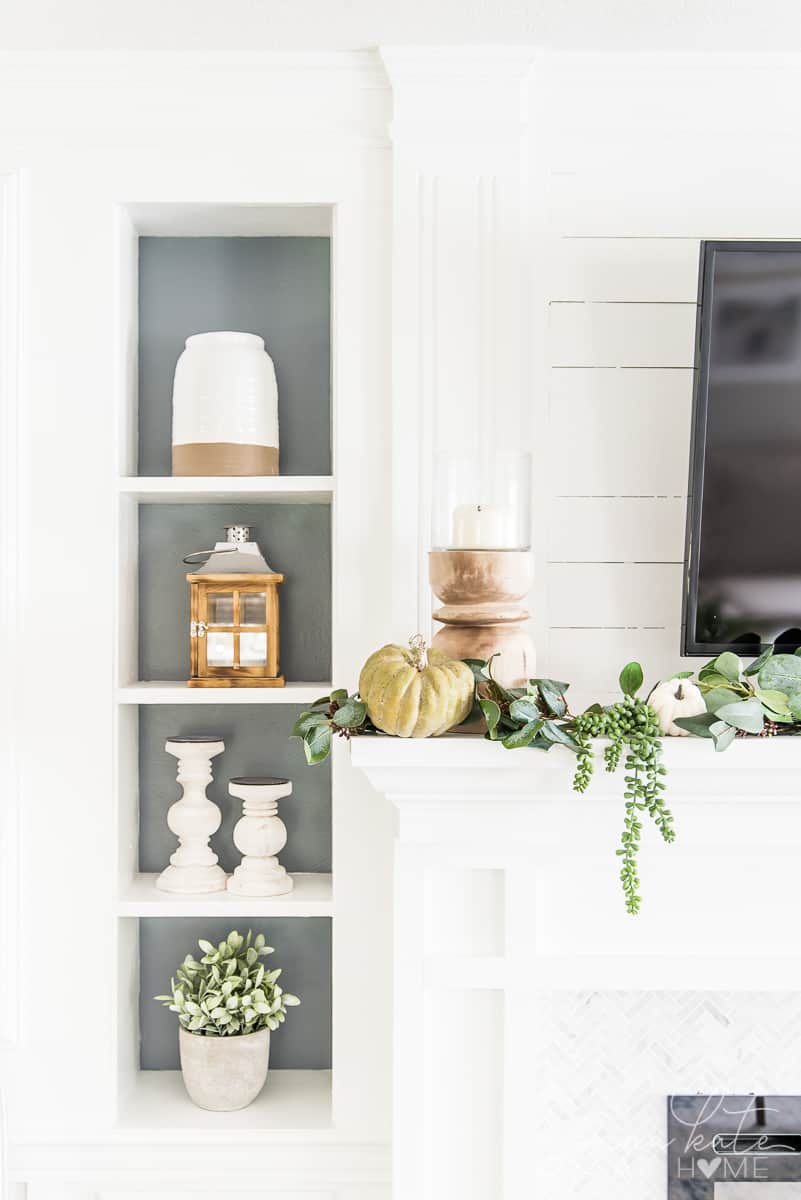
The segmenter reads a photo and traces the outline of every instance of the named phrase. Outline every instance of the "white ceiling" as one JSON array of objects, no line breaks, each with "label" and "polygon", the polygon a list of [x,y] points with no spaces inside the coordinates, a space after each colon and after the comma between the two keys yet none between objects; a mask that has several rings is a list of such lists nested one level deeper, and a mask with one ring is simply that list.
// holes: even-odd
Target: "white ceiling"
[{"label": "white ceiling", "polygon": [[801,50],[801,4],[796,0],[531,0],[128,0],[0,0],[0,49],[154,49],[249,50],[361,48],[384,44],[496,42],[527,43],[561,49],[672,50]]}]

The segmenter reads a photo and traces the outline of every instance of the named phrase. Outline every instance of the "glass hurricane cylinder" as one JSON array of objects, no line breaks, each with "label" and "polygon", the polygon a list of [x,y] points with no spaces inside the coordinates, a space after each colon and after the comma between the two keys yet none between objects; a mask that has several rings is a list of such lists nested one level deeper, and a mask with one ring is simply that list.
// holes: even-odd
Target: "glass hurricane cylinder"
[{"label": "glass hurricane cylinder", "polygon": [[527,550],[531,544],[531,455],[513,452],[499,452],[488,455],[441,456],[436,462],[432,515],[432,548],[437,549],[458,549]]}]

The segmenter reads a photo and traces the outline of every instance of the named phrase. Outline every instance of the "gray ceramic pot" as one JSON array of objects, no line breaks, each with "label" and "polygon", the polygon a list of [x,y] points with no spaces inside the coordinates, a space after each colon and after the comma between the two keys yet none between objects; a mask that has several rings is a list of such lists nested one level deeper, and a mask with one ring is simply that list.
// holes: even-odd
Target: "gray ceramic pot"
[{"label": "gray ceramic pot", "polygon": [[190,1033],[181,1026],[179,1030],[180,1059],[184,1083],[191,1100],[201,1108],[214,1111],[232,1111],[244,1108],[259,1095],[268,1074],[270,1030],[266,1029],[240,1036],[210,1037]]}]

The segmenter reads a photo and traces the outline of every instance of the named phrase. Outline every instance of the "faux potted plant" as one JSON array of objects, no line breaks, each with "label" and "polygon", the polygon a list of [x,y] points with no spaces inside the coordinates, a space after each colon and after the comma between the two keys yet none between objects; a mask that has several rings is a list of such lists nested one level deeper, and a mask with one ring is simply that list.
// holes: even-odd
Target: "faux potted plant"
[{"label": "faux potted plant", "polygon": [[297,996],[284,992],[278,982],[281,969],[267,970],[261,959],[273,953],[262,933],[253,938],[250,930],[245,938],[234,930],[216,946],[201,938],[198,943],[203,955],[199,961],[187,954],[171,982],[171,994],[154,997],[178,1015],[181,1070],[189,1097],[201,1108],[216,1111],[232,1111],[246,1107],[258,1096],[267,1078],[270,1036],[285,1019],[286,1009],[301,1003]]}]

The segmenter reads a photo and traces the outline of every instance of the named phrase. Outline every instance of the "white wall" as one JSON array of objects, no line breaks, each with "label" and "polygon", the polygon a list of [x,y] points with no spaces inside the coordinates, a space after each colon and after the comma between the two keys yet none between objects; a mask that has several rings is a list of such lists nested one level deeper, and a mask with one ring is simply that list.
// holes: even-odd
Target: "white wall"
[{"label": "white wall", "polygon": [[2,43],[3,48],[76,49],[207,49],[358,48],[392,43],[441,44],[521,42],[567,49],[628,49],[784,50],[801,46],[801,25],[795,0],[762,0],[758,6],[746,0],[693,0],[693,4],[669,0],[617,0],[613,5],[599,5],[593,0],[458,0],[296,0],[228,0],[224,6],[213,0],[140,0],[136,3],[109,3],[102,0],[8,0],[3,6]]},{"label": "white wall", "polygon": [[542,111],[531,112],[532,157],[541,157],[547,139],[547,194],[534,216],[547,232],[534,274],[547,270],[547,285],[539,284],[537,320],[548,305],[547,406],[532,396],[541,469],[549,472],[549,501],[539,520],[538,555],[543,579],[535,614],[543,665],[558,678],[581,681],[580,699],[602,698],[615,686],[618,668],[633,656],[641,660],[651,680],[679,666],[682,572],[699,242],[702,238],[796,238],[801,236],[801,175],[792,146],[800,62],[793,58],[681,56],[550,55],[547,64],[547,118],[543,132]]}]

